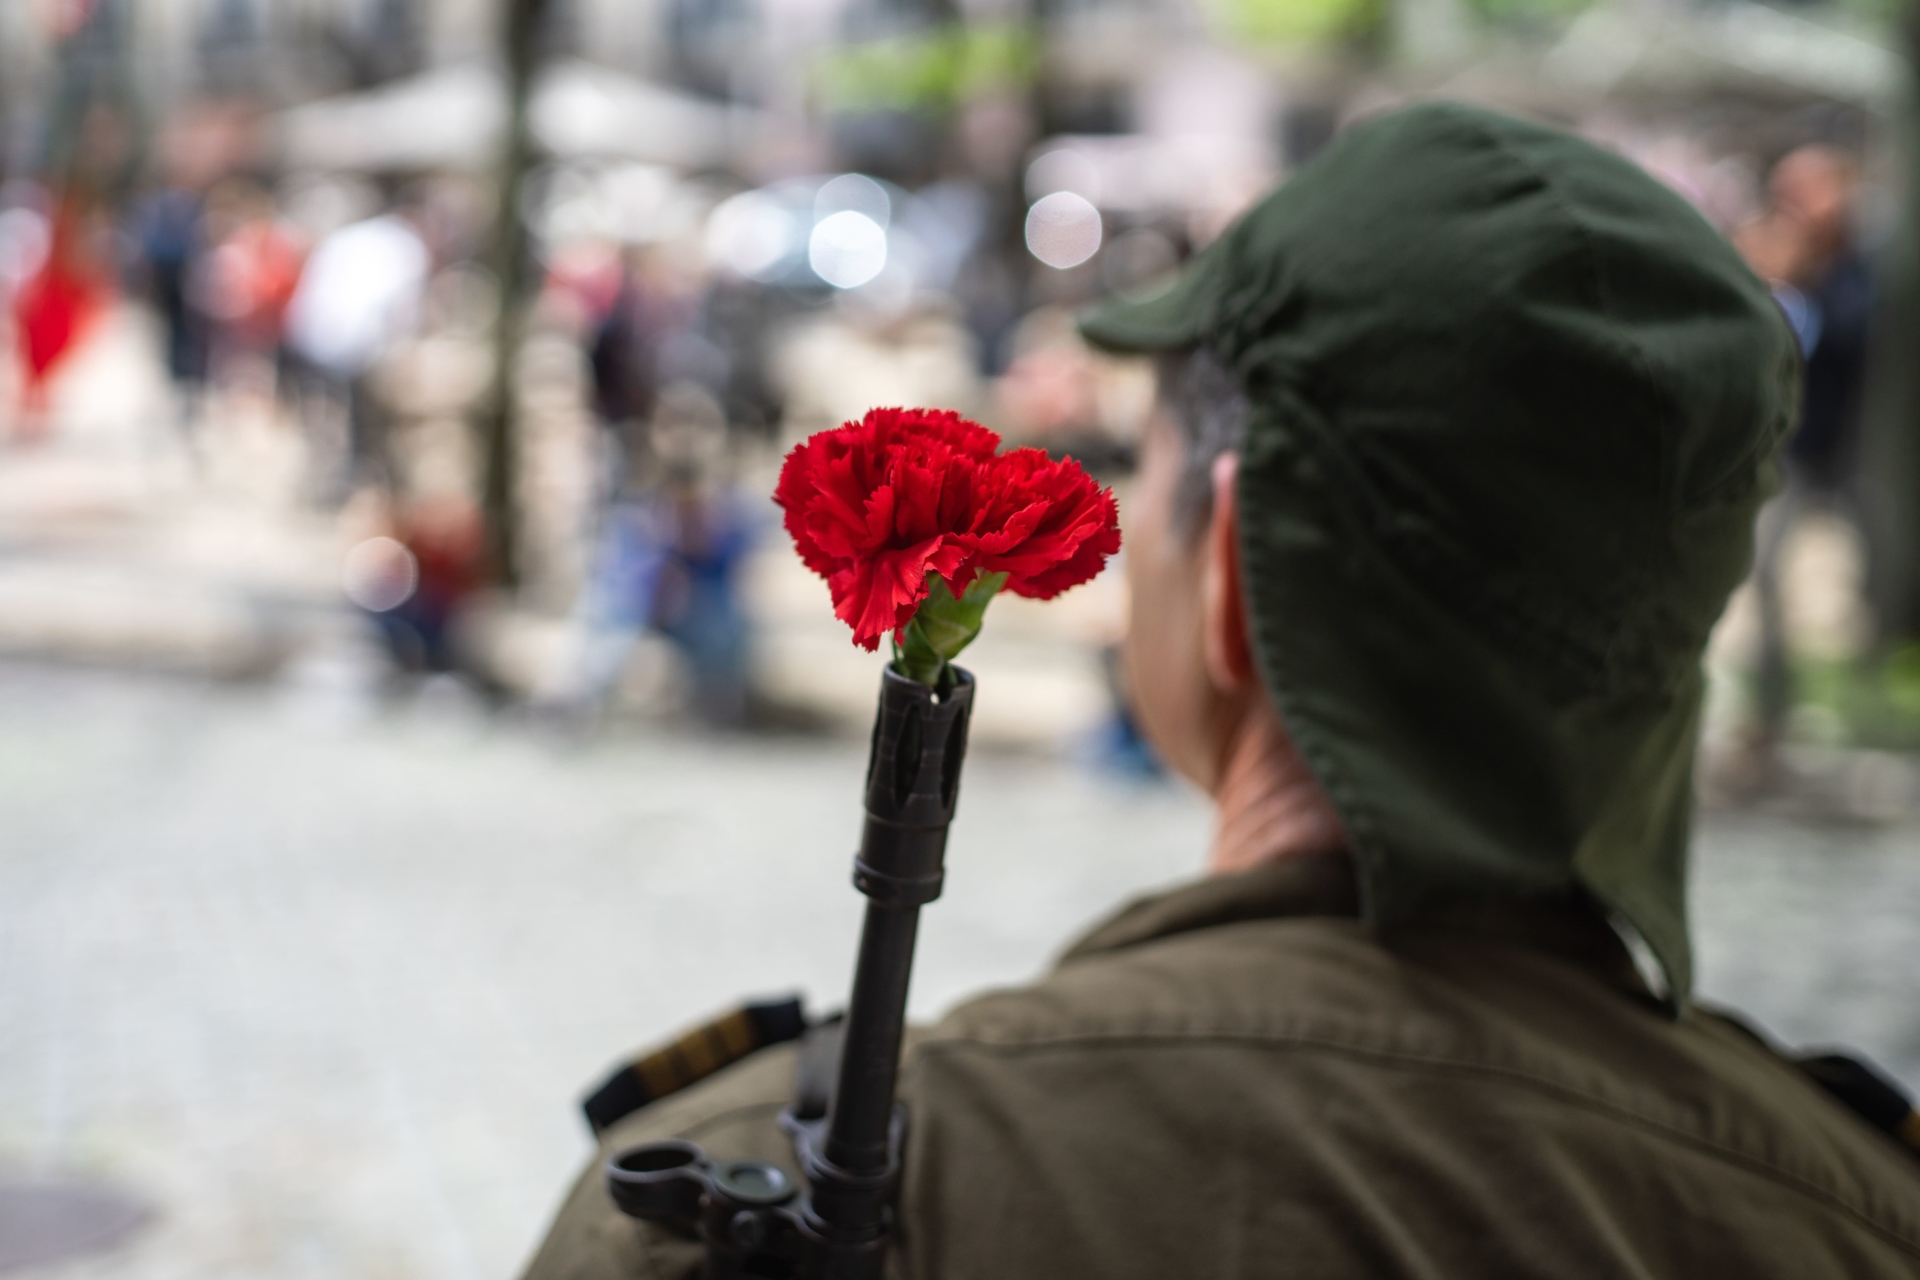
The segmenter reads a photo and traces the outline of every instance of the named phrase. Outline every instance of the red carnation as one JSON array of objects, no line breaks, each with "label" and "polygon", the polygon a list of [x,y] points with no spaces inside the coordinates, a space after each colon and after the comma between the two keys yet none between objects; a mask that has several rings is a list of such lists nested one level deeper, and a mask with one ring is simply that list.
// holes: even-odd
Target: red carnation
[{"label": "red carnation", "polygon": [[1000,587],[1043,600],[1093,577],[1120,545],[1116,507],[1110,492],[1099,489],[1080,466],[1029,448],[998,455],[999,436],[949,411],[876,409],[858,422],[815,435],[792,450],[785,462],[775,496],[802,560],[829,583],[836,614],[853,629],[855,642],[871,651],[891,632],[906,672],[932,684],[947,661],[977,634],[986,604]]},{"label": "red carnation", "polygon": [[1006,589],[1019,596],[1045,600],[1095,577],[1120,546],[1116,501],[1110,491],[1099,489],[1079,464],[1070,459],[1056,461],[1039,448],[1021,448],[992,460],[993,480],[966,539],[972,564],[981,572],[1008,574]]},{"label": "red carnation", "polygon": [[991,458],[1000,441],[995,434],[950,412],[883,409],[870,412],[860,423],[817,434],[795,448],[786,459],[774,499],[786,512],[785,523],[806,566],[828,580],[837,616],[854,629],[856,642],[873,651],[881,637],[904,627],[927,592],[926,579],[930,572],[950,581],[962,569],[967,551],[954,536],[970,527],[976,509],[974,485],[980,463]]}]

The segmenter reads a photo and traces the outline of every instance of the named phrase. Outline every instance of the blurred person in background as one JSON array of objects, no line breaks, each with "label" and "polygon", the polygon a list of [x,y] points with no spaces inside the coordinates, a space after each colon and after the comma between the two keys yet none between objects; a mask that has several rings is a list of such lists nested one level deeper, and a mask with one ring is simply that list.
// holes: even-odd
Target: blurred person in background
[{"label": "blurred person in background", "polygon": [[716,363],[725,370],[721,402],[731,429],[745,440],[771,441],[781,427],[786,406],[774,379],[772,348],[791,320],[790,313],[797,305],[793,297],[715,272],[708,277],[700,302],[700,334],[707,346],[704,363]]},{"label": "blurred person in background", "polygon": [[382,359],[417,329],[434,258],[421,229],[421,209],[416,193],[410,192],[385,213],[344,226],[321,239],[305,262],[285,312],[286,344],[292,360],[304,376],[317,380],[347,411],[346,453],[338,474],[322,489],[339,501],[357,484],[391,482],[383,435],[383,411],[369,376]]},{"label": "blurred person in background", "polygon": [[750,632],[741,597],[740,574],[760,530],[743,497],[694,467],[678,462],[669,466],[662,503],[669,516],[667,552],[652,602],[651,623],[674,644],[686,666],[694,710],[704,722],[733,728],[745,724],[749,709]]},{"label": "blurred person in background", "polygon": [[620,256],[616,288],[589,322],[587,349],[595,417],[602,429],[606,499],[613,502],[629,484],[632,461],[646,451],[645,433],[659,393],[659,353],[678,320],[671,300],[658,289],[650,271],[652,254],[639,247]]},{"label": "blurred person in background", "polygon": [[210,363],[209,322],[193,284],[206,248],[203,232],[205,201],[200,191],[182,182],[172,182],[145,195],[133,205],[129,235],[136,257],[136,273],[161,324],[165,366],[177,398],[180,428],[191,442]]},{"label": "blurred person in background", "polygon": [[17,432],[24,439],[42,439],[51,427],[49,388],[56,371],[75,351],[105,307],[110,289],[84,200],[70,195],[56,199],[47,224],[45,247],[36,266],[19,285],[12,299],[12,319],[24,375]]},{"label": "blurred person in background", "polygon": [[750,702],[750,627],[741,597],[741,573],[761,530],[754,504],[727,481],[728,428],[712,395],[696,385],[681,382],[663,391],[647,438],[646,454],[635,462],[639,481],[623,490],[608,509],[572,623],[573,640],[558,674],[558,710],[584,723],[601,717],[616,697],[629,656],[642,635],[651,630],[671,642],[681,662],[689,706],[700,720],[723,728],[745,724]]},{"label": "blurred person in background", "polygon": [[384,501],[377,505],[364,537],[347,553],[343,576],[347,594],[377,625],[394,674],[402,678],[463,673],[466,669],[458,643],[458,629],[463,613],[483,580],[483,524],[477,504],[462,494],[441,493],[409,500],[394,510]]},{"label": "blurred person in background", "polygon": [[619,254],[605,296],[587,303],[586,343],[595,416],[602,429],[606,502],[617,502],[640,487],[660,484],[652,433],[664,388],[694,394],[703,421],[710,417],[723,437],[732,424],[725,411],[729,364],[706,335],[706,279],[676,245],[652,243],[632,246]]},{"label": "blurred person in background", "polygon": [[1760,649],[1756,672],[1756,730],[1735,782],[1750,787],[1765,787],[1774,768],[1774,750],[1793,704],[1794,691],[1781,582],[1782,553],[1795,524],[1812,509],[1837,509],[1852,518],[1857,514],[1856,466],[1874,305],[1874,287],[1868,264],[1857,242],[1858,165],[1851,156],[1827,145],[1807,145],[1789,152],[1770,171],[1768,209],[1736,232],[1735,240],[1752,267],[1769,284],[1791,324],[1806,362],[1799,424],[1783,451],[1783,488],[1762,515],[1753,576],[1760,617]]},{"label": "blurred person in background", "polygon": [[[1703,646],[1751,555],[1753,522],[1799,402],[1799,355],[1769,292],[1699,214],[1628,161],[1567,135],[1479,109],[1426,103],[1358,124],[1237,223],[1165,293],[1098,309],[1081,323],[1096,346],[1158,357],[1161,394],[1128,517],[1128,679],[1145,728],[1165,760],[1212,795],[1217,820],[1205,877],[1134,903],[1083,936],[1037,984],[978,997],[911,1039],[899,1084],[908,1120],[888,1272],[919,1277],[1465,1277],[1772,1276],[1912,1277],[1920,1261],[1920,1122],[1897,1091],[1859,1065],[1839,1084],[1830,1058],[1798,1062],[1737,1021],[1694,1004],[1685,892]],[[795,1162],[777,1118],[818,1039],[765,1049],[610,1126],[601,1159],[638,1142],[692,1137],[713,1157]],[[701,1245],[618,1213],[594,1160],[528,1270],[529,1280],[696,1275]]]},{"label": "blurred person in background", "polygon": [[210,247],[193,274],[193,293],[211,326],[209,367],[216,382],[228,384],[239,382],[270,385],[275,361],[284,332],[285,314],[301,278],[305,246],[297,231],[279,217],[271,195],[256,183],[237,179],[219,186],[209,197],[206,219]]}]

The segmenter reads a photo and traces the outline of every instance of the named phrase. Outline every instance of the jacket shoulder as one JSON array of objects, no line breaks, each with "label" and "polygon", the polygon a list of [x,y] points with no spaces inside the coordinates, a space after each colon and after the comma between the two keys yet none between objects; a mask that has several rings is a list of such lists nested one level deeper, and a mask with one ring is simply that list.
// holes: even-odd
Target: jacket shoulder
[{"label": "jacket shoulder", "polygon": [[[1237,922],[1078,959],[1027,989],[994,993],[957,1008],[921,1044],[909,1074],[916,1138],[909,1189],[926,1207],[909,1218],[977,1217],[980,1205],[932,1207],[945,1196],[998,1197],[1023,1184],[1051,1199],[1083,1200],[1087,1220],[1153,1219],[1167,1184],[1238,1174],[1282,1216],[1318,1207],[1292,1227],[1307,1239],[1353,1239],[1391,1224],[1437,1273],[1570,1274],[1549,1257],[1584,1235],[1607,1265],[1709,1273],[1747,1252],[1693,1254],[1707,1238],[1775,1241],[1749,1274],[1784,1274],[1789,1257],[1858,1275],[1911,1274],[1920,1260],[1920,1178],[1904,1154],[1828,1100],[1794,1069],[1732,1023],[1695,1009],[1676,1019],[1570,960],[1500,940],[1440,932],[1406,932],[1384,943],[1352,919],[1291,918]],[[1685,1202],[1720,1222],[1722,1233],[1665,1239],[1662,1227]],[[1218,1217],[1220,1205],[1178,1194],[1182,1218]],[[1364,1186],[1405,1186],[1387,1209]],[[1153,1189],[1120,1170],[1157,1167]],[[1156,1265],[1210,1268],[1218,1261],[1160,1259]],[[1521,1223],[1510,1207],[1531,1201],[1539,1208]],[[1122,1249],[1113,1274],[1131,1274]]]}]

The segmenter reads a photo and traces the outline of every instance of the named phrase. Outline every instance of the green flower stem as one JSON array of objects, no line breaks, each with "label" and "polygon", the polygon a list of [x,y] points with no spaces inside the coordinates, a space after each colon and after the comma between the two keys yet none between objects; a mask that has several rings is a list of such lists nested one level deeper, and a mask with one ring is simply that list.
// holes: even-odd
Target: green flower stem
[{"label": "green flower stem", "polygon": [[938,575],[928,574],[928,594],[894,646],[894,668],[901,674],[937,690],[945,682],[947,664],[979,635],[987,605],[1007,580],[1007,573],[978,574],[957,599]]}]

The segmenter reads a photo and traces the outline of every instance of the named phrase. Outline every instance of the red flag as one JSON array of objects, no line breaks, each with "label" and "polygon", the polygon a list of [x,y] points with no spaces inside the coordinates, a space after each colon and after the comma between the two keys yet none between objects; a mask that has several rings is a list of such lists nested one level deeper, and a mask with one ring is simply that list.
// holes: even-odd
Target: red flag
[{"label": "red flag", "polygon": [[46,384],[61,360],[73,349],[97,313],[104,298],[104,286],[85,260],[79,215],[70,203],[55,215],[49,251],[39,269],[21,287],[14,300],[14,318],[26,371],[26,398],[30,407],[37,407],[44,397]]}]

